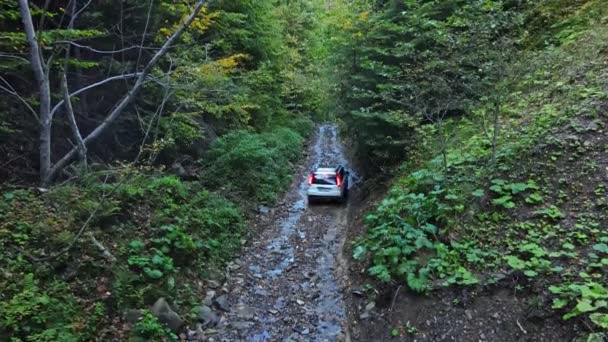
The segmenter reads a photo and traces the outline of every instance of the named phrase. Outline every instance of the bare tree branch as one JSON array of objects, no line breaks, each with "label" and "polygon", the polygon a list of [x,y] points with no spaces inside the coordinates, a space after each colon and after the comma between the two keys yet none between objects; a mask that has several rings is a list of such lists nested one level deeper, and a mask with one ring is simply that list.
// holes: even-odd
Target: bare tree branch
[{"label": "bare tree branch", "polygon": [[84,142],[77,124],[69,93],[67,77],[64,71],[62,78],[62,89],[64,100],[65,107],[68,120],[73,136],[77,143],[78,154],[83,165],[86,169],[87,161],[87,148]]},{"label": "bare tree branch", "polygon": [[9,58],[18,59],[24,61],[28,63],[30,63],[30,61],[26,58],[19,56],[18,56],[14,54],[10,54],[2,53],[0,51],[0,58]]},{"label": "bare tree branch", "polygon": [[[86,91],[104,84],[113,81],[126,79],[140,76],[141,73],[132,73],[130,74],[125,74],[112,76],[98,82],[91,84],[80,89],[69,95],[70,99],[71,98],[78,95]],[[51,117],[53,117],[59,109],[63,106],[64,100],[61,100],[53,107],[50,113]]]},{"label": "bare tree branch", "polygon": [[14,96],[18,99],[24,104],[37,120],[39,120],[38,114],[36,112],[26,100],[16,91],[8,81],[1,76],[0,75],[0,80],[7,85],[5,86],[7,87],[0,85],[0,90],[3,90],[8,93]]},{"label": "bare tree branch", "polygon": [[96,49],[90,46],[79,44],[74,41],[62,40],[58,40],[60,41],[56,41],[56,43],[61,44],[69,44],[74,46],[80,48],[94,52],[100,54],[113,54],[126,51],[135,49],[150,50],[158,50],[158,48],[149,47],[145,47],[137,45],[115,50],[102,50]]},{"label": "bare tree branch", "polygon": [[[133,100],[142,87],[148,74],[150,73],[152,69],[167,52],[172,45],[182,34],[200,12],[206,0],[198,0],[193,11],[179,27],[167,40],[159,50],[146,65],[138,77],[133,87],[118,103],[106,118],[90,133],[83,140],[86,145],[97,138],[121,115],[124,110]],[[47,185],[55,176],[57,172],[67,165],[77,153],[77,148],[73,148],[57,162],[51,168],[42,182]],[[25,4],[27,0],[19,0]]]}]

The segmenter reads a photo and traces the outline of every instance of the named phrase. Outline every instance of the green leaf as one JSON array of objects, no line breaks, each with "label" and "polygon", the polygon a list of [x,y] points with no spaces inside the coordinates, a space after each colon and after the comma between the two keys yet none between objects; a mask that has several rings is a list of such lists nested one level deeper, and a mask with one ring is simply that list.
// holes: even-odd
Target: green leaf
[{"label": "green leaf", "polygon": [[598,326],[603,329],[608,329],[608,314],[602,313],[592,313],[589,317],[592,322]]},{"label": "green leaf", "polygon": [[584,299],[579,300],[577,305],[576,306],[576,310],[582,313],[587,312],[594,311],[597,309],[596,307],[592,305],[592,301],[589,299],[584,298]]},{"label": "green leaf", "polygon": [[400,336],[399,335],[400,333],[398,329],[397,328],[393,328],[391,331],[391,335],[394,337]]},{"label": "green leaf", "polygon": [[564,243],[563,245],[562,243],[562,248],[571,250],[575,249],[575,246],[573,244],[569,243]]},{"label": "green leaf", "polygon": [[593,246],[593,249],[599,252],[606,253],[608,253],[608,245],[605,244],[605,243],[601,243]]},{"label": "green leaf", "polygon": [[513,183],[508,186],[511,191],[514,195],[529,189],[529,188],[528,184],[524,183]]},{"label": "green leaf", "polygon": [[473,197],[474,196],[477,197],[483,197],[485,195],[485,191],[482,189],[478,189],[472,192]]},{"label": "green leaf", "polygon": [[160,279],[163,275],[163,274],[160,270],[147,268],[144,268],[144,273],[149,277],[153,279]]},{"label": "green leaf", "polygon": [[380,280],[384,282],[388,282],[392,279],[391,278],[388,268],[384,265],[375,265],[368,270],[369,274],[376,277]]},{"label": "green leaf", "polygon": [[515,256],[506,256],[505,258],[507,261],[508,265],[512,268],[516,270],[521,270],[525,268],[526,266],[525,262],[517,257]]},{"label": "green leaf", "polygon": [[515,203],[510,200],[512,200],[512,196],[510,195],[506,195],[499,198],[493,200],[492,203],[495,205],[501,206],[505,208],[513,208],[515,207]]},{"label": "green leaf", "polygon": [[366,247],[362,245],[358,245],[353,251],[353,258],[356,260],[362,260],[365,258],[366,254]]},{"label": "green leaf", "polygon": [[525,270],[524,273],[527,277],[534,277],[538,275],[538,272],[531,270]]},{"label": "green leaf", "polygon": [[556,298],[553,300],[552,309],[561,309],[565,307],[569,302],[568,300],[561,298]]},{"label": "green leaf", "polygon": [[407,277],[407,283],[409,287],[413,290],[417,292],[423,292],[427,290],[428,286],[427,280],[426,273],[421,270],[419,272],[419,276],[416,276],[414,272],[408,274]]}]

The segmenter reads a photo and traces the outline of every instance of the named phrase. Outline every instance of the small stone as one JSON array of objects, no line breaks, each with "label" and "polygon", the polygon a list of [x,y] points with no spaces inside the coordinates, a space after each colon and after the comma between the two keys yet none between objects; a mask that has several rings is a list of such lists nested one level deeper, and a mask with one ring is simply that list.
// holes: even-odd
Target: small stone
[{"label": "small stone", "polygon": [[272,314],[274,315],[278,314],[278,310],[272,309],[267,310]]},{"label": "small stone", "polygon": [[465,310],[465,314],[468,320],[472,320],[473,319],[472,312],[469,310]]},{"label": "small stone", "polygon": [[365,320],[363,319],[368,319],[370,317],[370,313],[366,311],[367,312],[365,312],[360,315],[360,319]]},{"label": "small stone", "polygon": [[204,299],[202,304],[205,306],[212,306],[213,302],[213,298],[215,297],[216,293],[216,291],[212,290],[210,290],[206,292],[206,295]]},{"label": "small stone", "polygon": [[213,303],[215,307],[221,310],[226,312],[230,312],[230,308],[226,295],[221,295],[213,300]]},{"label": "small stone", "polygon": [[249,321],[237,321],[235,322],[231,322],[230,324],[232,328],[239,330],[247,329],[254,325],[254,323]]},{"label": "small stone", "polygon": [[357,290],[353,290],[352,292],[353,296],[358,297],[363,297],[364,295],[362,291]]},{"label": "small stone", "polygon": [[214,313],[210,307],[206,306],[203,306],[198,309],[198,319],[202,324],[203,327],[213,327],[217,325],[220,321],[220,317],[216,314]]},{"label": "small stone", "polygon": [[270,209],[266,206],[261,205],[261,206],[258,207],[258,212],[263,215],[265,215],[269,213],[270,211]]},{"label": "small stone", "polygon": [[160,322],[166,325],[175,333],[179,333],[184,322],[181,318],[169,305],[167,301],[163,298],[159,298],[152,307],[150,311]]},{"label": "small stone", "polygon": [[241,267],[238,263],[232,262],[227,265],[227,267],[228,269],[233,271],[236,270],[240,269]]},{"label": "small stone", "polygon": [[365,310],[366,311],[370,311],[374,309],[375,307],[375,302],[371,301],[373,302],[370,302],[366,305]]},{"label": "small stone", "polygon": [[305,303],[305,302],[299,299],[296,300],[296,301],[298,305],[304,305]]},{"label": "small stone", "polygon": [[216,289],[220,287],[221,285],[218,281],[214,280],[208,280],[207,284],[209,288]]},{"label": "small stone", "polygon": [[492,317],[496,319],[498,319],[500,317],[499,313],[495,312],[497,313],[492,314]]},{"label": "small stone", "polygon": [[125,321],[131,324],[135,324],[136,323],[141,319],[142,315],[142,314],[141,310],[131,309],[130,309],[125,312],[124,317]]},{"label": "small stone", "polygon": [[241,303],[237,305],[236,311],[237,317],[248,320],[253,319],[255,316],[255,310],[252,308]]}]

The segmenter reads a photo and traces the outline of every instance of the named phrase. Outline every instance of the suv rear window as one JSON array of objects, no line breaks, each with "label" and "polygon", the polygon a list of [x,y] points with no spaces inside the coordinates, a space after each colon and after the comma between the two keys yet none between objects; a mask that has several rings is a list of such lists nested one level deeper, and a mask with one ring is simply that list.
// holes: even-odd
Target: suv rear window
[{"label": "suv rear window", "polygon": [[335,185],[338,183],[337,182],[335,174],[315,174],[313,181],[313,184],[324,185]]}]

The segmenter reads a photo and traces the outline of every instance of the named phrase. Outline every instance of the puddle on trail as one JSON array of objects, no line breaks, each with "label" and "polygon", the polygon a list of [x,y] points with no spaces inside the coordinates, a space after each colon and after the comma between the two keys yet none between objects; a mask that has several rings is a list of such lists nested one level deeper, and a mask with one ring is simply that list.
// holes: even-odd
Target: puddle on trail
[{"label": "puddle on trail", "polygon": [[[343,333],[342,328],[345,318],[345,310],[339,286],[335,278],[336,256],[340,247],[339,239],[344,224],[343,219],[346,207],[331,205],[317,205],[309,207],[306,199],[307,181],[307,171],[298,175],[300,179],[294,193],[287,195],[286,200],[288,204],[284,210],[286,215],[276,223],[276,232],[258,249],[252,249],[242,259],[249,263],[247,269],[250,282],[237,293],[228,294],[236,297],[234,303],[245,303],[255,309],[255,321],[252,327],[240,332],[220,329],[217,337],[222,341],[234,340],[259,341],[337,341]],[[313,168],[334,166],[340,164],[348,166],[337,132],[336,126],[330,125],[319,126],[317,137],[307,164]],[[224,328],[229,329],[234,320],[238,321],[237,317],[227,316]],[[351,172],[351,186],[357,175]]]}]

